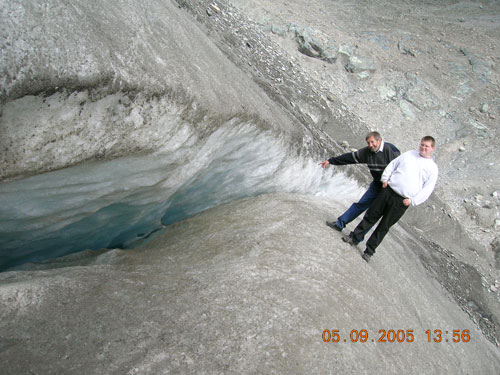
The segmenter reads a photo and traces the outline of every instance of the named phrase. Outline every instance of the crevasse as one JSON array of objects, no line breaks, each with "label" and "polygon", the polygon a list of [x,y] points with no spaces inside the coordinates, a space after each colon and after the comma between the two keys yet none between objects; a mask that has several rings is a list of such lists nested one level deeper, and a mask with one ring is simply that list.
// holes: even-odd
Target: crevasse
[{"label": "crevasse", "polygon": [[204,139],[200,139],[192,127],[180,127],[162,150],[145,156],[124,157],[109,161],[93,162],[0,184],[0,271],[22,263],[39,261],[89,249],[114,248],[127,248],[161,228],[214,206],[245,197],[274,192],[291,192],[305,194],[327,195],[336,199],[353,199],[360,193],[358,185],[341,174],[334,174],[333,168],[325,172],[309,155],[299,155],[285,140],[249,121],[231,119],[227,121]]}]

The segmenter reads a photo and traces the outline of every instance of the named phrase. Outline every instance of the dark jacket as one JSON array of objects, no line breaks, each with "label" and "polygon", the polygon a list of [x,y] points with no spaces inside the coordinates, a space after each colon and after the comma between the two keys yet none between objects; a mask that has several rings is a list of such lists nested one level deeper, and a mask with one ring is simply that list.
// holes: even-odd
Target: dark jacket
[{"label": "dark jacket", "polygon": [[380,179],[385,168],[389,163],[391,161],[400,155],[399,149],[391,143],[384,142],[383,150],[378,152],[373,152],[367,147],[362,148],[354,152],[343,154],[339,156],[328,159],[329,163],[335,165],[342,165],[362,163],[367,165],[375,182],[381,184]]}]

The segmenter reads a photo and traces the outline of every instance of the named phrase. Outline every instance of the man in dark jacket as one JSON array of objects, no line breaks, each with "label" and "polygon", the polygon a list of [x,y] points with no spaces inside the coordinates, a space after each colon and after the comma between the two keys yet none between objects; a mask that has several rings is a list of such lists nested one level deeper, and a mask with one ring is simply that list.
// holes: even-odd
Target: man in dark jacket
[{"label": "man in dark jacket", "polygon": [[379,132],[369,132],[366,136],[367,147],[362,148],[357,151],[334,157],[322,162],[321,165],[325,169],[329,164],[338,165],[356,164],[358,163],[367,164],[373,179],[367,190],[358,202],[352,204],[349,209],[340,216],[335,223],[327,221],[327,225],[338,231],[342,231],[346,225],[368,209],[371,203],[376,197],[382,189],[382,184],[380,180],[385,167],[394,159],[400,155],[400,151],[393,144],[383,141]]}]

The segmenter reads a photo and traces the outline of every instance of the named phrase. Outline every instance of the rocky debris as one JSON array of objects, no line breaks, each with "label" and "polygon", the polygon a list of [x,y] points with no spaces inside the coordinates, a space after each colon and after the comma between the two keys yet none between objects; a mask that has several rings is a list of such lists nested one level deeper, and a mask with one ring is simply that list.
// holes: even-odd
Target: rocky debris
[{"label": "rocky debris", "polygon": [[346,71],[350,73],[356,74],[360,79],[364,79],[369,78],[371,74],[377,70],[377,66],[375,62],[371,59],[366,57],[362,57],[354,55],[348,56],[347,62],[344,66]]},{"label": "rocky debris", "polygon": [[[303,69],[296,58],[289,55],[275,43],[262,33],[261,28],[273,35],[278,35],[281,32],[276,22],[272,28],[268,25],[259,27],[235,9],[230,3],[219,1],[217,6],[222,10],[217,18],[205,16],[205,7],[199,2],[194,1],[182,6],[190,12],[209,30],[219,37],[213,40],[232,62],[253,77],[255,81],[270,97],[296,116],[303,124],[313,124],[311,129],[320,141],[332,134],[341,135],[345,134],[347,139],[354,140],[352,129],[345,128],[345,124],[349,123],[355,134],[368,132],[368,126],[358,118],[341,102],[334,98],[325,83],[311,78]],[[319,49],[319,57],[330,59],[335,52],[334,44],[319,31],[313,29],[307,30],[297,24],[288,23],[286,28],[287,32],[295,41],[297,33],[303,35]],[[318,51],[312,46],[311,55]],[[325,144],[317,150],[325,150]],[[271,29],[275,30],[278,34],[272,34]]]},{"label": "rocky debris", "polygon": [[485,103],[481,105],[480,110],[481,113],[488,113],[489,109],[489,105]]},{"label": "rocky debris", "polygon": [[[345,57],[344,67],[347,72],[355,74],[361,79],[369,78],[370,74],[376,71],[377,67],[375,61],[367,57],[355,56],[355,47],[347,44],[343,44],[337,47],[336,42],[324,33],[307,26],[303,27],[291,22],[288,26],[288,31],[294,34],[298,44],[298,51],[310,57],[321,59],[331,64],[336,63],[339,54]],[[275,25],[271,25],[271,31],[275,34],[284,35],[284,28],[280,28]]]},{"label": "rocky debris", "polygon": [[496,307],[500,299],[500,295],[491,295],[489,281],[474,268],[467,264],[462,262],[452,253],[434,242],[428,242],[422,235],[423,245],[417,252],[424,265],[453,297],[458,304],[468,315],[475,324],[481,329],[483,333],[490,341],[498,346],[500,339],[499,316]]},{"label": "rocky debris", "polygon": [[414,107],[411,106],[410,103],[404,100],[399,101],[399,106],[404,118],[411,121],[415,121],[417,119],[417,115],[415,112]]},{"label": "rocky debris", "polygon": [[494,293],[498,291],[498,283],[496,279],[494,284],[490,286],[489,290]]},{"label": "rocky debris", "polygon": [[500,211],[500,202],[496,199],[491,200],[486,198],[480,194],[476,194],[471,198],[465,198],[463,201],[465,210],[470,215],[470,219],[474,220],[480,228],[481,227],[484,231],[489,231],[498,229],[496,224],[499,217]]},{"label": "rocky debris", "polygon": [[342,43],[344,44],[340,44],[339,49],[339,54],[345,55],[345,56],[349,57],[353,55],[355,51],[355,47],[349,44],[348,44]]},{"label": "rocky debris", "polygon": [[318,58],[332,64],[336,62],[338,50],[333,40],[328,39],[320,32],[311,29],[307,27],[303,28],[295,29],[296,36],[299,46],[299,51],[309,56]]},{"label": "rocky debris", "polygon": [[327,35],[318,30],[313,29],[309,26],[304,27],[294,23],[290,23],[285,27],[274,24],[270,26],[271,33],[284,37],[288,34],[292,35],[298,46],[298,51],[307,56],[319,59],[331,64],[333,64],[337,61],[338,53],[338,48],[334,40],[330,39]]},{"label": "rocky debris", "polygon": [[469,52],[469,51],[464,48],[459,49],[468,59],[469,63],[472,67],[472,69],[476,76],[478,80],[484,84],[487,84],[491,82],[492,70],[495,66],[494,62],[489,59],[488,60],[484,58]]},{"label": "rocky debris", "polygon": [[404,75],[405,80],[399,82],[394,84],[389,81],[384,82],[377,87],[379,97],[383,99],[397,102],[404,118],[411,121],[418,120],[418,114],[422,112],[432,112],[442,110],[438,96],[434,92],[435,90],[417,74],[412,72],[406,72]]},{"label": "rocky debris", "polygon": [[497,236],[493,242],[492,241],[491,248],[492,252],[493,252],[496,264],[496,268],[500,270],[500,235],[498,238]]},{"label": "rocky debris", "polygon": [[395,100],[397,96],[397,92],[394,86],[393,86],[389,83],[385,82],[377,87],[378,92],[381,99],[388,100]]},{"label": "rocky debris", "polygon": [[440,108],[439,100],[436,95],[433,94],[432,90],[428,84],[416,74],[410,72],[406,72],[405,77],[409,85],[403,92],[403,99],[407,101],[417,108],[422,111],[432,110],[436,110]]},{"label": "rocky debris", "polygon": [[215,3],[211,3],[207,9],[207,11],[206,9],[207,15],[212,16],[217,13],[220,13],[220,9]]},{"label": "rocky debris", "polygon": [[412,42],[407,40],[403,40],[399,42],[398,43],[398,49],[400,53],[405,55],[409,55],[413,57],[417,57],[418,54],[417,49],[415,43]]},{"label": "rocky debris", "polygon": [[287,29],[281,26],[272,24],[270,30],[273,34],[279,35],[283,37],[285,37],[287,33]]}]

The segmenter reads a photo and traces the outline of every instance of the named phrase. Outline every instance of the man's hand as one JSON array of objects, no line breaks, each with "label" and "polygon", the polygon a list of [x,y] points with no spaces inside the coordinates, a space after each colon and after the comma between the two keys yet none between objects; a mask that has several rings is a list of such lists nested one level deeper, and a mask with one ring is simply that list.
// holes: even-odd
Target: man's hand
[{"label": "man's hand", "polygon": [[409,198],[405,198],[403,201],[403,204],[407,207],[411,205],[411,200]]},{"label": "man's hand", "polygon": [[382,186],[384,188],[386,188],[388,186],[388,182],[387,181],[383,183]]},{"label": "man's hand", "polygon": [[328,160],[324,161],[319,164],[323,167],[321,168],[324,168],[328,167],[329,163],[330,164]]}]

